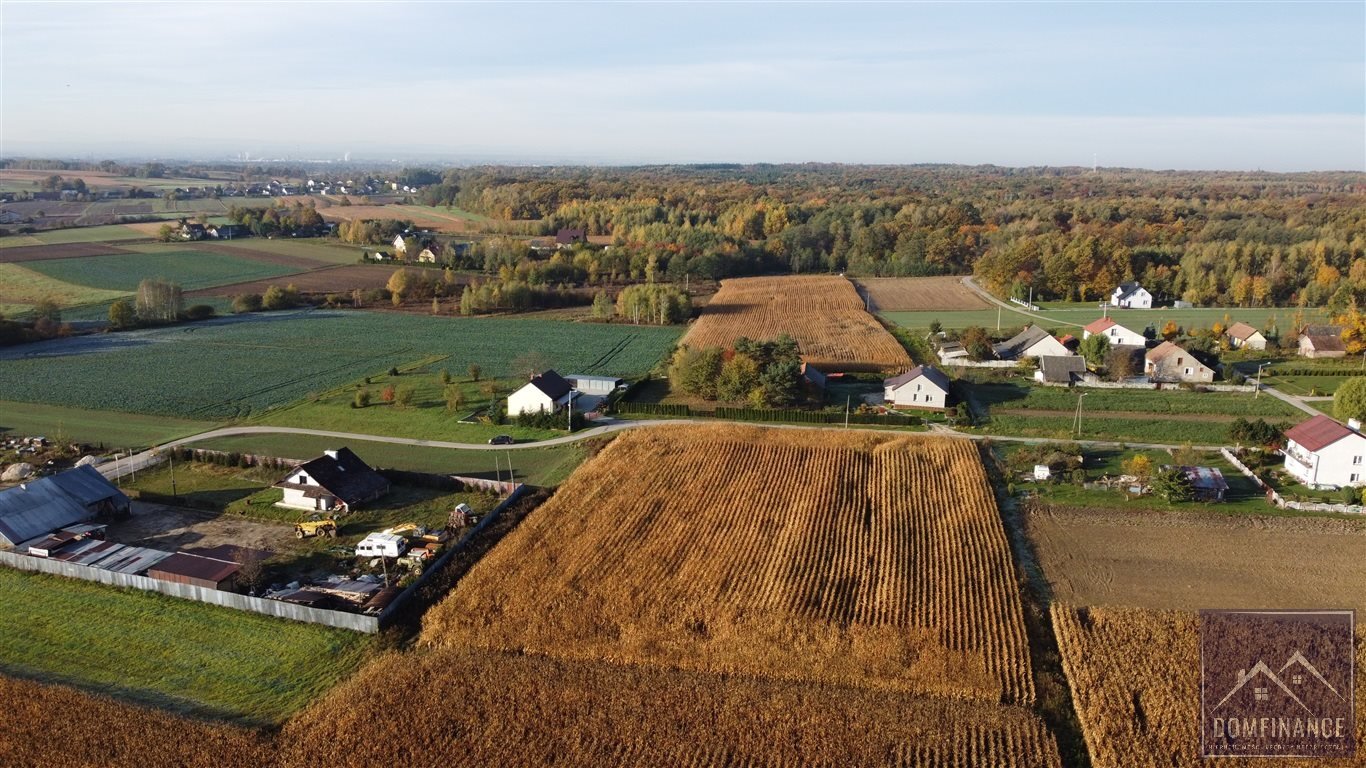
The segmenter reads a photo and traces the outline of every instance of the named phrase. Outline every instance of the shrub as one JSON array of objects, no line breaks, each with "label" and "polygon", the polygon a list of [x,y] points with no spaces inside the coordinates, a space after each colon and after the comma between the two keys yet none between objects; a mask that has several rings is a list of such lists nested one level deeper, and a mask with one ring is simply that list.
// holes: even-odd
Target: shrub
[{"label": "shrub", "polygon": [[233,297],[232,302],[232,311],[237,314],[260,311],[263,305],[263,297],[259,294],[240,294]]},{"label": "shrub", "polygon": [[396,388],[391,384],[386,386],[385,386],[381,392],[381,400],[385,403],[391,404],[395,402],[396,396]]},{"label": "shrub", "polygon": [[185,310],[184,315],[185,319],[192,321],[197,321],[213,318],[216,314],[216,310],[211,305],[203,304],[197,304],[189,307]]},{"label": "shrub", "polygon": [[369,406],[371,401],[371,393],[366,389],[361,389],[356,392],[352,405],[353,408],[364,408]]}]

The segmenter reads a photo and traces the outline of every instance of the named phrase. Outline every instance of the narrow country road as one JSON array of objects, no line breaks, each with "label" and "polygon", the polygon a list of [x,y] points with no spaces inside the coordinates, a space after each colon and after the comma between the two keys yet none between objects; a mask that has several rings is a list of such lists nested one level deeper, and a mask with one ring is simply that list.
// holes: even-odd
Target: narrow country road
[{"label": "narrow country road", "polygon": [[1302,411],[1312,416],[1319,415],[1321,413],[1309,405],[1299,398],[1289,395],[1271,387],[1263,386],[1262,392],[1277,398]]},{"label": "narrow country road", "polygon": [[1060,320],[1028,310],[1020,306],[1001,301],[984,289],[977,285],[971,276],[962,277],[962,283],[970,289],[989,302],[1016,313],[1035,318],[1053,325],[1063,325],[1081,328],[1083,324]]},{"label": "narrow country road", "polygon": [[[97,469],[108,478],[113,479],[159,464],[163,459],[163,450],[215,438],[255,434],[293,434],[445,449],[495,451],[516,450],[557,446],[627,429],[678,424],[727,423],[775,428],[814,430],[839,428],[835,425],[766,424],[751,422],[727,422],[719,420],[663,419],[659,420],[611,420],[602,425],[573,434],[541,441],[528,442],[507,446],[412,439],[386,436],[288,427],[254,426],[227,427],[208,431],[176,440],[134,455],[105,463]],[[903,430],[865,429],[871,431],[895,434],[928,434],[965,439],[1035,444],[1055,442],[1059,439],[962,433],[945,425],[932,425],[928,433],[908,433]],[[1078,440],[1083,445],[1098,447],[1121,447],[1162,450],[1184,447],[1176,444]],[[1214,451],[1224,446],[1198,444],[1194,449]]]}]

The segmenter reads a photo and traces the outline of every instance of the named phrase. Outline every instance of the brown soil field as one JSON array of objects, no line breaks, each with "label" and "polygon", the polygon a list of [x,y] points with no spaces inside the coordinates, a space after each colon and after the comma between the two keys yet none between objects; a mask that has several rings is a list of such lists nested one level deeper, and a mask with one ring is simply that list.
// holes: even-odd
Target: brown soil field
[{"label": "brown soil field", "polygon": [[771,339],[785,333],[797,340],[804,360],[823,369],[833,371],[879,370],[898,371],[909,369],[913,364],[909,356],[893,336],[865,311],[863,301],[847,278],[835,276],[788,276],[729,279],[722,281],[720,289],[707,304],[684,338],[683,343],[696,347],[730,346],[736,338]]},{"label": "brown soil field", "polygon": [[970,310],[988,308],[989,304],[978,294],[963,284],[959,276],[940,276],[935,277],[877,278],[861,278],[856,281],[865,291],[870,298],[872,311]]},{"label": "brown soil field", "polygon": [[49,245],[13,247],[0,249],[0,263],[17,263],[55,259],[110,255],[128,253],[126,249],[99,243],[73,243]]},{"label": "brown soil field", "polygon": [[1145,511],[1052,509],[1029,512],[1023,517],[1039,563],[1056,599],[1075,605],[1120,605],[1160,609],[1243,608],[1352,608],[1366,613],[1366,520]]},{"label": "brown soil field", "polygon": [[253,293],[262,294],[272,285],[284,286],[292,283],[303,293],[345,293],[357,288],[367,289],[384,287],[392,274],[393,268],[357,264],[322,268],[302,273],[255,281],[213,287],[187,292],[185,296],[230,296]]},{"label": "brown soil field", "polygon": [[[569,768],[687,766],[695,768],[791,768],[811,766],[1058,768],[1056,745],[1041,720],[1024,708],[960,701],[931,700],[883,692],[506,654],[442,649],[431,652],[394,653],[377,659],[272,734],[190,720],[63,688],[0,677],[0,699],[7,702],[6,727],[0,730],[0,762],[9,768],[140,768],[147,766],[300,768],[393,765],[424,766],[565,766]],[[55,722],[86,736],[53,747],[52,731]]]},{"label": "brown soil field", "polygon": [[[1366,765],[1366,729],[1357,724],[1357,758],[1353,760],[1266,758],[1201,758],[1199,737],[1199,684],[1201,665],[1197,615],[1193,613],[1120,608],[1078,608],[1055,603],[1050,610],[1076,712],[1082,727],[1093,768],[1179,768],[1251,766],[1274,768],[1336,768]],[[1356,712],[1366,712],[1366,635],[1359,625],[1357,643]]]},{"label": "brown soil field", "polygon": [[625,433],[589,462],[464,577],[451,595],[427,613],[422,639],[428,645],[510,650],[577,660],[603,660],[874,688],[963,699],[1028,703],[1035,696],[1019,593],[1001,519],[975,446],[968,441],[833,430],[795,430],[719,425],[664,427]]},{"label": "brown soil field", "polygon": [[397,219],[411,221],[415,226],[440,232],[457,233],[469,230],[469,221],[453,214],[448,215],[417,208],[399,205],[360,205],[342,206],[334,205],[326,208],[318,207],[318,211],[326,220],[349,221],[360,219]]}]

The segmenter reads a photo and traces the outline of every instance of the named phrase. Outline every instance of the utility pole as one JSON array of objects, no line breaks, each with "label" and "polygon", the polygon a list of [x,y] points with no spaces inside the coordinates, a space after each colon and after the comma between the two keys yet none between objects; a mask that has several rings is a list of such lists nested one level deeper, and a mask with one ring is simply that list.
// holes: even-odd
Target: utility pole
[{"label": "utility pole", "polygon": [[1084,397],[1089,393],[1084,392],[1079,394],[1075,419],[1075,436],[1079,437],[1081,430],[1081,422],[1082,402]]},{"label": "utility pole", "polygon": [[1270,361],[1258,365],[1256,385],[1254,392],[1254,399],[1260,396],[1262,372],[1265,367],[1271,364]]},{"label": "utility pole", "polygon": [[849,426],[850,404],[851,400],[851,396],[847,394],[846,399],[846,409],[844,427],[847,430]]},{"label": "utility pole", "polygon": [[572,433],[573,402],[576,391],[572,389],[569,392],[567,406],[567,414],[568,418],[567,425],[567,432]]},{"label": "utility pole", "polygon": [[174,449],[171,449],[170,453],[168,453],[168,457],[170,469],[170,474],[172,489],[172,494],[173,498],[178,498],[174,470]]},{"label": "utility pole", "polygon": [[998,304],[998,316],[996,326],[996,330],[1000,331],[1001,321],[1001,312],[1002,308],[1000,304]]}]

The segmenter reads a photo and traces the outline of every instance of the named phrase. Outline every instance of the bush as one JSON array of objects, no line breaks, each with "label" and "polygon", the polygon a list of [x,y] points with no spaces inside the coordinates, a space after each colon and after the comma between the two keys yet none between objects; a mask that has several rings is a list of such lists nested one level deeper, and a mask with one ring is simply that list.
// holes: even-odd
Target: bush
[{"label": "bush", "polygon": [[393,404],[396,398],[396,388],[391,384],[384,387],[381,392],[381,399],[384,403]]},{"label": "bush", "polygon": [[362,389],[357,391],[354,397],[352,405],[353,408],[364,408],[369,406],[371,402],[371,393],[366,389]]},{"label": "bush", "polygon": [[396,377],[400,375],[400,373],[397,367],[391,367],[387,372],[390,377]]},{"label": "bush", "polygon": [[216,314],[215,308],[210,305],[204,304],[198,304],[188,307],[184,313],[185,320],[198,321],[213,318]]},{"label": "bush", "polygon": [[263,297],[259,294],[240,294],[232,297],[232,311],[237,314],[260,311],[263,305]]}]

